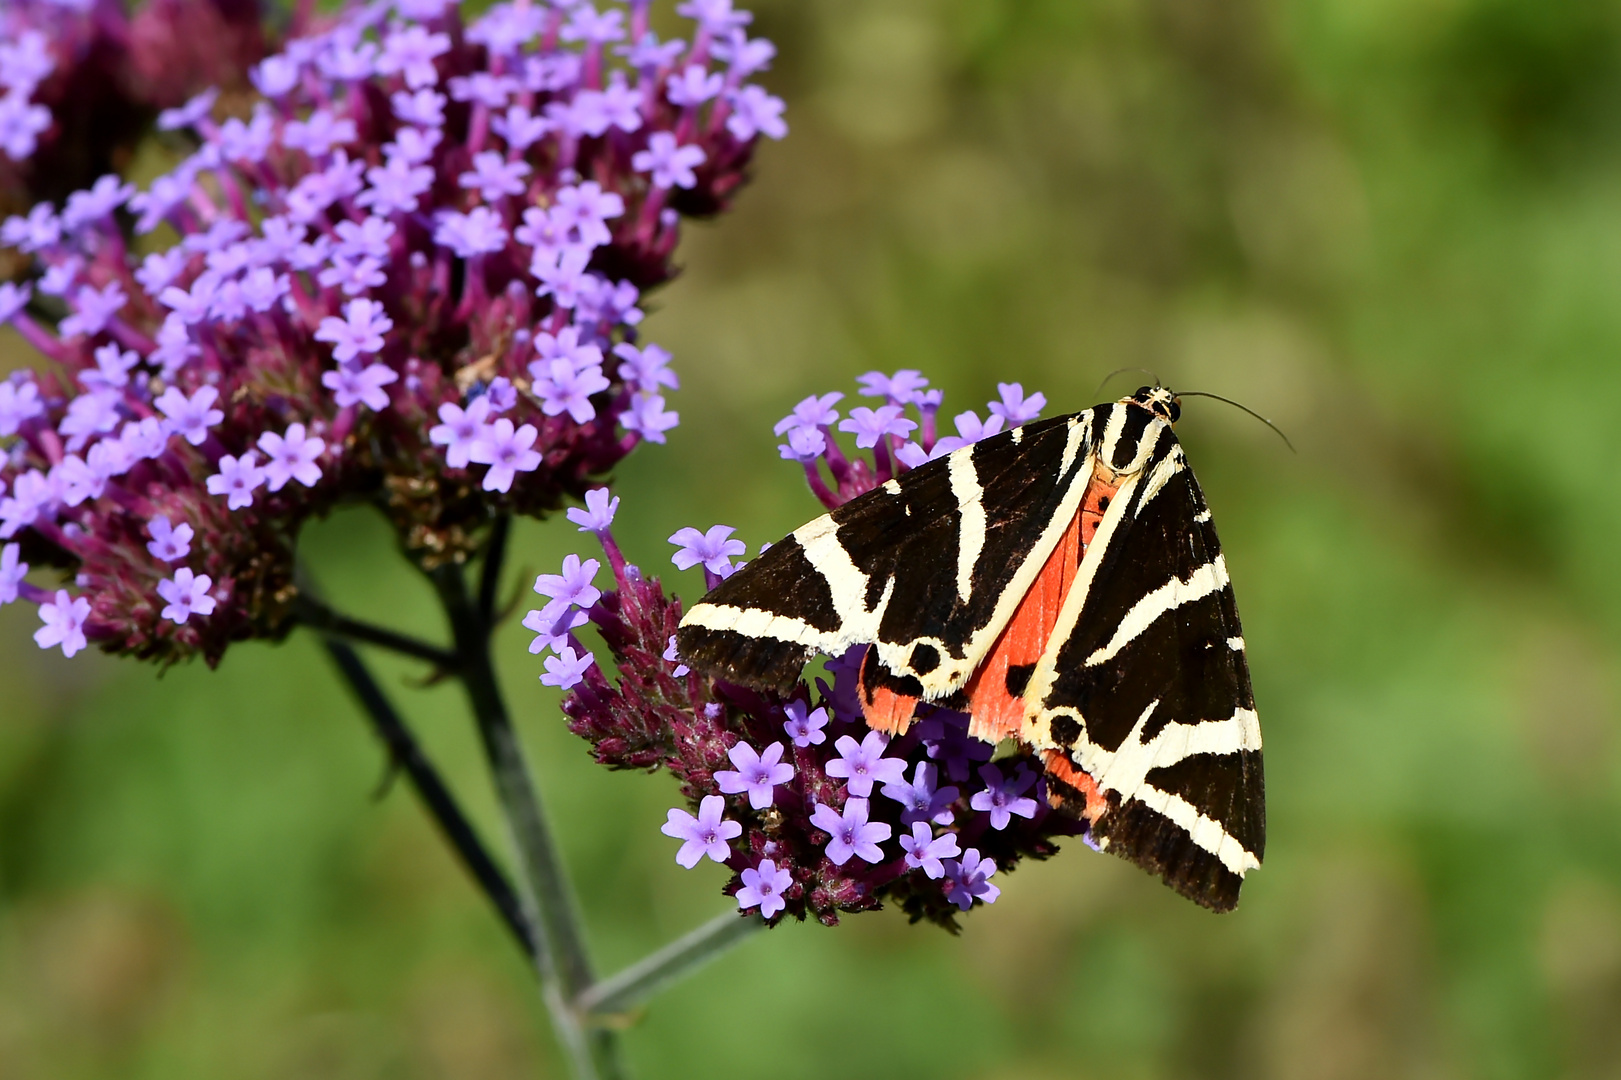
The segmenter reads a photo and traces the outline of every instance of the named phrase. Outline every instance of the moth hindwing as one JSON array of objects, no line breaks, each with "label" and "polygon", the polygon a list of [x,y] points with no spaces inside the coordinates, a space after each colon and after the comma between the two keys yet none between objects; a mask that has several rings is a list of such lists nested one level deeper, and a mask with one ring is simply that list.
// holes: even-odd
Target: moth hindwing
[{"label": "moth hindwing", "polygon": [[1001,433],[907,472],[796,530],[714,589],[682,619],[678,645],[683,660],[731,682],[788,689],[811,656],[868,644],[859,679],[863,708],[872,727],[903,732],[919,699],[966,710],[973,734],[991,741],[1014,735],[1046,762],[1049,798],[1085,819],[1094,843],[1159,875],[1176,891],[1216,911],[1233,908],[1245,873],[1259,864],[1264,848],[1264,788],[1259,730],[1233,591],[1208,508],[1170,425],[1179,412],[1174,394],[1156,386],[1114,403]]}]

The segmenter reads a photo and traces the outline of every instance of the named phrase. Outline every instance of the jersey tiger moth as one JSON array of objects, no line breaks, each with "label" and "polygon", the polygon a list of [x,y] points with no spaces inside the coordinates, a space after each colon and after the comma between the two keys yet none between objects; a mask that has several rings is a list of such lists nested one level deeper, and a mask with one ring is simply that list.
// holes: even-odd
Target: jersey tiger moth
[{"label": "jersey tiger moth", "polygon": [[1171,427],[1181,414],[1176,394],[1158,385],[1072,415],[1032,423],[973,443],[894,478],[796,530],[718,585],[681,620],[678,645],[683,661],[738,684],[787,689],[812,657],[866,645],[859,685],[867,724],[886,733],[904,733],[920,700],[967,711],[972,735],[994,743],[1011,737],[1034,749],[1045,763],[1050,801],[1085,820],[1092,843],[1158,874],[1176,891],[1215,911],[1234,907],[1244,875],[1259,864],[1264,850],[1264,790],[1260,733],[1232,588],[1209,510]]}]

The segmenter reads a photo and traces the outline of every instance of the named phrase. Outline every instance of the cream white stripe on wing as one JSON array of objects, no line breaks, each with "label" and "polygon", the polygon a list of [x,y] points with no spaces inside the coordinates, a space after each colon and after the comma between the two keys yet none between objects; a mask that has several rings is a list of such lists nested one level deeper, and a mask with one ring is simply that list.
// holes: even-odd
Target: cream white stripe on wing
[{"label": "cream white stripe on wing", "polygon": [[1139,599],[1120,621],[1111,640],[1086,658],[1085,665],[1095,666],[1109,661],[1160,617],[1186,603],[1198,600],[1224,588],[1229,580],[1223,556],[1218,555],[1215,560],[1193,571],[1186,581],[1175,578]]},{"label": "cream white stripe on wing", "polygon": [[1260,866],[1260,861],[1224,829],[1220,822],[1206,816],[1185,799],[1145,784],[1134,797],[1137,801],[1156,811],[1186,830],[1196,845],[1217,857],[1229,871],[1242,877],[1248,870]]},{"label": "cream white stripe on wing", "polygon": [[970,597],[974,570],[984,546],[987,523],[983,499],[984,493],[979,481],[973,458],[973,447],[969,446],[949,456],[948,471],[952,493],[959,507],[958,550],[956,573],[957,594],[965,603]]},{"label": "cream white stripe on wing", "polygon": [[1118,441],[1122,434],[1130,407],[1116,402],[1112,407],[1097,450],[1098,459],[1112,469]]},{"label": "cream white stripe on wing", "polygon": [[1185,456],[1180,444],[1176,444],[1169,453],[1162,458],[1148,476],[1141,499],[1137,503],[1135,514],[1139,517],[1146,506],[1164,487],[1174,475],[1185,468]]},{"label": "cream white stripe on wing", "polygon": [[828,650],[836,648],[838,635],[821,631],[802,620],[756,608],[746,609],[724,604],[703,603],[694,606],[681,621],[682,627],[698,627],[714,631],[734,631],[747,637],[773,639]]},{"label": "cream white stripe on wing", "polygon": [[826,582],[840,626],[840,636],[861,632],[869,623],[876,629],[877,622],[866,609],[866,597],[869,581],[868,576],[856,566],[837,537],[837,525],[830,514],[801,526],[792,534],[802,547],[805,558]]},{"label": "cream white stripe on wing", "polygon": [[1170,723],[1145,743],[1141,734],[1160,701],[1156,700],[1146,708],[1118,750],[1110,752],[1082,738],[1072,751],[1076,760],[1096,781],[1100,789],[1117,791],[1124,800],[1138,800],[1187,829],[1196,843],[1240,875],[1260,862],[1220,825],[1180,798],[1146,783],[1150,771],[1175,765],[1189,757],[1205,754],[1222,755],[1261,749],[1261,734],[1256,712],[1239,707],[1230,719],[1192,724]]}]

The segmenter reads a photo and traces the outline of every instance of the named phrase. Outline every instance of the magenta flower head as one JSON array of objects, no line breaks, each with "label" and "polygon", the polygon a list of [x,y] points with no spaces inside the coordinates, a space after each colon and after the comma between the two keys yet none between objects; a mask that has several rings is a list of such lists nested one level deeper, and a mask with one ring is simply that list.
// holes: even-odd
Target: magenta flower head
[{"label": "magenta flower head", "polygon": [[[1086,834],[1078,819],[1051,811],[1039,761],[1025,750],[988,764],[997,748],[969,735],[967,715],[922,702],[906,733],[892,738],[866,727],[858,678],[866,647],[826,659],[824,676],[813,667],[786,693],[735,685],[684,665],[675,647],[682,603],[624,559],[613,534],[614,505],[600,488],[569,518],[601,546],[606,565],[575,559],[541,581],[552,603],[525,621],[540,634],[534,651],[587,650],[586,639],[608,649],[602,663],[585,667],[562,704],[573,731],[590,742],[597,761],[614,768],[667,769],[679,783],[690,809],[673,811],[664,832],[683,840],[680,861],[694,864],[706,853],[737,871],[723,890],[767,918],[814,918],[831,926],[844,915],[894,904],[913,918],[955,928],[964,913],[999,896],[992,875],[1055,852],[1059,838]],[[854,407],[841,425],[838,392],[808,397],[775,427],[779,436],[815,435],[816,447],[797,462],[817,499],[833,508],[910,468],[899,449],[909,446],[926,459],[943,443],[935,422],[942,400],[920,372],[863,376],[862,394],[881,401]],[[746,551],[731,527],[683,528],[670,537],[678,570],[702,568],[711,587]],[[989,413],[993,422],[959,425],[957,439],[986,435],[997,425],[1032,416],[1042,397],[1007,383]],[[609,568],[614,583],[597,583],[597,571]]]},{"label": "magenta flower head", "polygon": [[[683,216],[724,210],[744,179],[758,140],[781,135],[779,124],[732,125],[746,88],[699,31],[690,46],[631,58],[607,44],[647,33],[647,5],[597,14],[580,5],[498,4],[466,21],[455,3],[349,4],[253,64],[242,92],[168,101],[158,125],[190,154],[140,191],[112,177],[0,223],[0,243],[33,261],[29,279],[0,285],[0,317],[40,353],[41,364],[0,384],[0,541],[16,542],[35,574],[54,569],[71,587],[73,617],[53,616],[67,651],[82,637],[110,651],[170,662],[196,655],[216,663],[233,640],[284,634],[299,602],[292,561],[302,523],[349,502],[383,507],[405,550],[424,570],[470,557],[504,515],[547,515],[601,487],[601,477],[641,442],[662,442],[678,420],[665,398],[678,384],[666,352],[639,336],[641,295],[670,279]],[[46,137],[33,103],[74,59],[78,31],[34,28],[42,12],[116,7],[28,0],[0,10],[1,155]],[[583,648],[550,657],[549,682],[574,688],[590,666]],[[183,605],[169,598],[183,570],[212,585]],[[583,520],[606,529],[613,505],[594,495]],[[754,86],[749,115],[769,119],[776,101]],[[171,20],[204,0],[149,0]],[[732,545],[721,542],[700,561],[729,567]],[[164,39],[175,49],[188,44],[177,22]],[[24,598],[48,603],[50,592],[30,586]]]}]

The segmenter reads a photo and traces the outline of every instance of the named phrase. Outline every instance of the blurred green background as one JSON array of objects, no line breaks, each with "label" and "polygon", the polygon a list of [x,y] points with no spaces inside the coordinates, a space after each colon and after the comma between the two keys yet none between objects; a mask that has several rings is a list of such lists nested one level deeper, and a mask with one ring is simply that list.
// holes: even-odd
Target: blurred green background
[{"label": "blurred green background", "polygon": [[[1180,429],[1221,527],[1243,615],[1267,745],[1271,844],[1237,914],[1212,917],[1126,864],[1075,845],[1050,863],[1024,865],[956,940],[888,911],[759,937],[655,1002],[625,1041],[640,1077],[1576,1078],[1621,1076],[1621,803],[1617,754],[1621,368],[1621,5],[1595,0],[769,0],[754,25],[782,49],[767,82],[789,102],[790,139],[767,147],[735,214],[689,233],[683,277],[657,296],[646,330],[678,357],[682,427],[621,470],[623,540],[643,565],[663,566],[676,527],[728,522],[757,545],[817,512],[793,467],[777,461],[769,426],[804,394],[853,388],[856,373],[919,366],[947,391],[947,412],[979,407],[1002,379],[1046,391],[1055,413],[1093,404],[1101,376],[1125,364],[1153,368],[1170,385],[1233,396],[1280,423],[1300,455],[1235,409],[1190,399]],[[41,654],[21,606],[0,616],[0,1076],[11,1078],[501,1078],[563,1075],[524,965],[402,785],[374,801],[383,756],[311,639],[235,648],[218,673]],[[682,872],[658,827],[675,794],[668,778],[599,771],[564,725],[515,624],[501,639],[505,675],[608,971],[727,907],[717,866]],[[348,608],[438,634],[428,594],[394,558],[380,523],[355,513],[312,530],[307,548],[329,591]],[[491,834],[497,834],[462,704],[450,689],[413,690],[408,667],[378,665]],[[579,537],[559,521],[521,530],[515,558],[530,573],[554,565]]]}]

